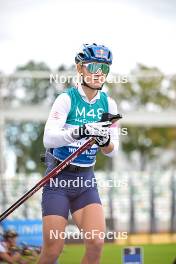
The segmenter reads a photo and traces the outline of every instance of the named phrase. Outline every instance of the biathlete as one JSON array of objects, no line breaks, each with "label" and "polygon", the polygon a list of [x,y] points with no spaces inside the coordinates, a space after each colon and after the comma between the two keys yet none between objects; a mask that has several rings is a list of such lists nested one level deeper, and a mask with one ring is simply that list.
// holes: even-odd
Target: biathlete
[{"label": "biathlete", "polygon": [[[45,163],[47,167],[46,173],[50,172],[56,166],[82,145],[90,137],[94,137],[96,141],[91,148],[85,151],[68,165],[64,170],[59,173],[54,180],[57,186],[51,181],[44,186],[42,197],[43,233],[43,247],[38,264],[53,264],[61,254],[64,244],[64,238],[58,235],[64,233],[68,220],[69,211],[75,223],[84,234],[85,252],[81,264],[99,264],[104,241],[104,237],[97,235],[101,232],[105,232],[105,218],[94,175],[94,166],[96,162],[96,153],[100,149],[103,154],[110,157],[116,155],[118,148],[117,125],[107,126],[107,122],[99,122],[103,113],[117,114],[117,106],[114,100],[101,90],[109,72],[112,61],[112,53],[108,48],[102,45],[93,44],[84,44],[82,50],[78,52],[75,58],[76,66],[81,81],[77,85],[66,90],[57,97],[53,105],[46,123],[44,133],[44,145],[46,149]],[[79,179],[83,180],[81,186],[74,186],[74,180]],[[58,234],[57,238],[51,234]]]},{"label": "biathlete", "polygon": [[0,263],[4,264],[7,263],[13,264],[15,263],[24,264],[28,264],[31,262],[28,260],[24,260],[22,254],[18,249],[16,242],[18,235],[15,230],[6,230],[3,234],[3,239],[4,240],[0,241]]}]

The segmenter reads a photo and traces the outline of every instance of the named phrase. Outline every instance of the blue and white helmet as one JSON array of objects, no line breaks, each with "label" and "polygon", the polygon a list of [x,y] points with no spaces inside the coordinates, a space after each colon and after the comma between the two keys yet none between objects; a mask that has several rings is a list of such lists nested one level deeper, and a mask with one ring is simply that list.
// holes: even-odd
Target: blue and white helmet
[{"label": "blue and white helmet", "polygon": [[78,52],[75,58],[75,63],[77,64],[81,62],[83,63],[86,62],[102,62],[110,64],[112,64],[112,53],[108,48],[103,45],[98,45],[94,43],[92,44],[83,44],[83,45],[82,49]]}]

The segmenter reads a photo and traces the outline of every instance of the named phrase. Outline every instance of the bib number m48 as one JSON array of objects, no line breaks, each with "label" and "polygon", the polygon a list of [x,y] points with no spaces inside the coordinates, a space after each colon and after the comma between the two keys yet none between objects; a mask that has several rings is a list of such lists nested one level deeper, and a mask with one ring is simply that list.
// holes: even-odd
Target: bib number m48
[{"label": "bib number m48", "polygon": [[82,117],[83,118],[90,117],[94,119],[96,118],[97,120],[97,117],[99,121],[100,120],[103,112],[104,112],[103,108],[91,109],[87,112],[86,113],[86,108],[84,107],[81,109],[80,110],[78,106],[77,105],[76,112],[76,118]]}]

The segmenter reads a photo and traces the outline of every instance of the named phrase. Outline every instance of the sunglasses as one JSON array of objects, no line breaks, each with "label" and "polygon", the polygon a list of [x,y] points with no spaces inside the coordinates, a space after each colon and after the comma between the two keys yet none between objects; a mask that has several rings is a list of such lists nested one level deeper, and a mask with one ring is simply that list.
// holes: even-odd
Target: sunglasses
[{"label": "sunglasses", "polygon": [[103,63],[99,63],[91,62],[93,63],[89,63],[83,64],[89,72],[93,74],[97,73],[99,69],[101,70],[103,74],[108,74],[110,69],[110,66],[107,64]]}]

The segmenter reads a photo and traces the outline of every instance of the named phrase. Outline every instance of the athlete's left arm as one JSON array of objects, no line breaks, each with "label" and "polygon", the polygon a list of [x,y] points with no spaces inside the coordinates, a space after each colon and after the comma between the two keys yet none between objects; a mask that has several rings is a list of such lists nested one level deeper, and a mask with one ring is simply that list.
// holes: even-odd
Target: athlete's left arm
[{"label": "athlete's left arm", "polygon": [[[113,157],[113,156],[117,155],[119,144],[119,139],[118,126],[117,122],[116,122],[112,124],[110,128],[110,144],[108,146],[100,148],[102,153],[105,155],[109,157]],[[108,99],[109,113],[114,114],[118,114],[117,105],[115,101],[110,97],[108,97]]]}]

